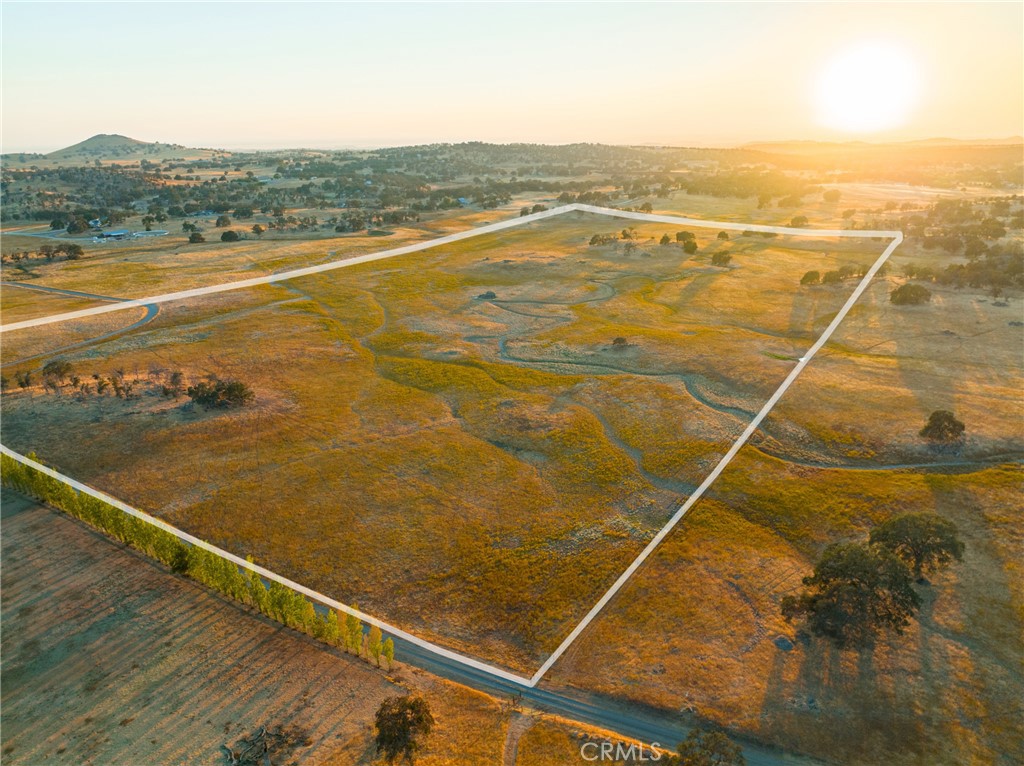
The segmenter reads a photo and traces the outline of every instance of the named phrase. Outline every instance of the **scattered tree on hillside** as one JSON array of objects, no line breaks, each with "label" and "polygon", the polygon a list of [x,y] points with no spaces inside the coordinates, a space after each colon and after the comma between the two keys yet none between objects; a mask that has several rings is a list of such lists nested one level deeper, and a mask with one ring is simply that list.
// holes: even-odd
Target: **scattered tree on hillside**
[{"label": "scattered tree on hillside", "polygon": [[394,659],[394,641],[389,637],[384,640],[382,647],[382,655],[386,660],[389,671],[393,667]]},{"label": "scattered tree on hillside", "polygon": [[675,236],[677,242],[684,242],[695,239],[695,235],[691,232],[687,231],[678,231]]},{"label": "scattered tree on hillside", "polygon": [[945,410],[938,410],[932,412],[927,423],[918,434],[923,437],[935,442],[946,443],[951,443],[960,439],[965,431],[965,425],[955,417],[952,412]]},{"label": "scattered tree on hillside", "polygon": [[236,242],[240,240],[240,235],[235,230],[229,230],[222,233],[220,238],[222,242]]},{"label": "scattered tree on hillside", "polygon": [[666,245],[670,244],[671,240],[671,239],[667,233],[661,237],[660,241],[660,245]]},{"label": "scattered tree on hillside", "polygon": [[799,283],[804,286],[820,284],[821,279],[821,275],[819,271],[815,270],[812,270],[805,273]]},{"label": "scattered tree on hillside", "polygon": [[792,218],[790,222],[790,226],[795,228],[799,228],[806,227],[808,223],[808,217],[801,215]]},{"label": "scattered tree on hillside", "polygon": [[698,248],[697,242],[693,239],[689,239],[683,242],[683,249],[684,253],[689,254],[693,254],[697,252]]},{"label": "scattered tree on hillside", "polygon": [[712,732],[702,733],[695,729],[691,729],[686,739],[677,746],[678,758],[674,760],[678,766],[745,766],[746,761],[742,753],[742,749],[721,732]]},{"label": "scattered tree on hillside", "polygon": [[918,305],[930,301],[931,293],[924,286],[908,283],[906,283],[893,290],[890,294],[890,301],[895,305]]},{"label": "scattered tree on hillside", "polygon": [[530,213],[530,207],[526,206],[520,209],[520,217],[524,217],[529,215]]},{"label": "scattered tree on hillside", "polygon": [[628,345],[628,340],[624,337],[620,336],[615,338],[614,337],[612,344],[613,348],[619,349],[624,348]]},{"label": "scattered tree on hillside", "polygon": [[932,572],[954,561],[961,562],[965,545],[957,536],[957,529],[955,525],[934,513],[915,513],[902,515],[886,522],[872,531],[870,537],[871,543],[889,550],[906,563],[920,582],[924,572]]},{"label": "scattered tree on hillside", "polygon": [[170,374],[167,382],[162,388],[163,395],[177,399],[185,392],[184,382],[184,377],[182,371],[175,371]]},{"label": "scattered tree on hillside", "polygon": [[837,284],[841,282],[842,276],[838,270],[831,270],[826,272],[822,275],[821,284]]},{"label": "scattered tree on hillside", "polygon": [[727,232],[725,231],[719,231],[717,235],[717,239],[722,240],[729,240],[729,236]]},{"label": "scattered tree on hillside", "polygon": [[231,219],[226,215],[221,215],[217,217],[215,223],[215,227],[220,228],[227,227],[231,225]]},{"label": "scattered tree on hillside", "polygon": [[44,377],[55,379],[61,383],[72,373],[73,367],[70,363],[62,359],[54,359],[47,363],[43,368],[42,373]]},{"label": "scattered tree on hillside", "polygon": [[69,223],[66,228],[67,233],[72,234],[77,234],[89,231],[91,227],[89,226],[88,221],[81,217],[77,217]]},{"label": "scattered tree on hillside", "polygon": [[376,741],[377,752],[381,754],[387,763],[393,764],[398,758],[409,764],[413,764],[416,753],[421,750],[434,725],[434,719],[430,711],[428,703],[420,697],[408,696],[387,698],[382,702],[375,715]]},{"label": "scattered tree on hillside", "polygon": [[711,261],[713,266],[723,267],[728,266],[732,259],[732,257],[729,253],[719,252],[712,255]]},{"label": "scattered tree on hillside", "polygon": [[782,614],[788,620],[803,618],[812,634],[829,638],[840,648],[857,648],[870,645],[877,634],[884,629],[891,629],[899,635],[920,606],[920,599],[914,590],[911,572],[903,562],[888,550],[859,543],[832,544],[825,550],[812,575],[803,579],[805,591],[798,596],[786,596],[782,602]]},{"label": "scattered tree on hillside", "polygon": [[261,236],[266,231],[265,227],[259,224],[254,224],[251,229],[252,233],[257,236]]},{"label": "scattered tree on hillside", "polygon": [[193,244],[205,242],[205,238],[197,231],[194,231],[190,234],[188,242]]},{"label": "scattered tree on hillside", "polygon": [[15,380],[20,388],[25,389],[31,385],[32,373],[29,371],[24,371],[15,374]]}]

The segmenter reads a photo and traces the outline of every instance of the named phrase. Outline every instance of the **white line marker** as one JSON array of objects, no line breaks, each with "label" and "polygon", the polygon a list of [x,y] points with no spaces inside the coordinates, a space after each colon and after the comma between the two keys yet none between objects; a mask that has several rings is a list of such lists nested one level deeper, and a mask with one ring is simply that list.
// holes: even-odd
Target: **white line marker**
[{"label": "white line marker", "polygon": [[431,652],[466,666],[527,687],[534,687],[561,656],[611,600],[718,477],[754,433],[782,396],[835,331],[881,267],[903,240],[903,233],[898,231],[822,230],[714,221],[618,210],[575,203],[542,212],[500,222],[415,244],[267,276],[109,304],[0,326],[0,333],[29,328],[104,313],[261,285],[420,251],[575,211],[642,221],[786,235],[855,238],[883,238],[892,240],[868,271],[824,332],[797,364],[704,481],[676,512],[535,673],[529,679],[450,650],[395,627],[194,537],[162,521],[0,445],[0,451],[21,463],[37,469],[83,492],[110,504],[191,544],[196,545],[290,588],[324,605],[342,611]]},{"label": "white line marker", "polygon": [[796,379],[816,353],[826,342],[866,288],[870,280],[903,239],[899,232],[875,263],[822,335],[795,367],[709,475],[608,590],[531,678],[532,685],[537,683],[573,642],[608,603],[717,478],[744,445],[785,392]]},{"label": "white line marker", "polygon": [[122,502],[113,497],[69,477],[11,450],[0,443],[0,452],[23,464],[48,475],[84,493],[111,505],[130,515],[165,531],[183,541],[204,549],[258,574],[265,579],[278,582],[324,605],[355,616],[368,624],[375,625],[387,634],[396,636],[436,654],[503,679],[527,686],[533,686],[529,679],[455,652],[414,635],[337,601],[193,536],[161,520]]},{"label": "white line marker", "polygon": [[575,211],[653,222],[680,224],[733,230],[795,235],[813,235],[833,237],[894,238],[898,232],[838,230],[817,230],[728,222],[708,221],[672,216],[638,213],[574,203],[552,209],[495,223],[430,240],[387,250],[255,278],[135,299],[1,325],[0,333],[8,332],[117,311],[262,285],[412,253],[455,242],[520,226]]}]

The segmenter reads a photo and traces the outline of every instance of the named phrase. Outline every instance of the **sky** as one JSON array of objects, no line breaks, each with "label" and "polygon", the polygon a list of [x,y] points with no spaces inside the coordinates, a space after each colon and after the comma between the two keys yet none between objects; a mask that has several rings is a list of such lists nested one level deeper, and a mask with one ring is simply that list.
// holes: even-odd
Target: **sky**
[{"label": "sky", "polygon": [[[908,140],[930,138],[1002,138],[1024,133],[1024,3],[387,3],[25,3],[1,2],[0,150],[46,153],[99,133],[119,133],[143,140],[232,149],[299,147],[338,148],[467,141],[725,146],[772,140]],[[857,81],[864,59],[846,53],[882,50],[865,65],[874,79]],[[846,61],[846,79],[827,74]],[[883,110],[860,121],[851,114]],[[901,69],[888,78],[886,66]]]}]

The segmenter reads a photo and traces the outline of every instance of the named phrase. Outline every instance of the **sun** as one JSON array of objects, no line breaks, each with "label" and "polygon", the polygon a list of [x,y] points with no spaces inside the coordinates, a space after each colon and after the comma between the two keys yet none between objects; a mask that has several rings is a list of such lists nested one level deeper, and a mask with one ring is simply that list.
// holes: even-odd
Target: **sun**
[{"label": "sun", "polygon": [[916,62],[906,50],[892,43],[870,41],[838,51],[826,64],[818,76],[816,95],[819,122],[828,127],[848,133],[870,133],[898,127],[905,123],[917,100],[919,93],[919,80]]}]

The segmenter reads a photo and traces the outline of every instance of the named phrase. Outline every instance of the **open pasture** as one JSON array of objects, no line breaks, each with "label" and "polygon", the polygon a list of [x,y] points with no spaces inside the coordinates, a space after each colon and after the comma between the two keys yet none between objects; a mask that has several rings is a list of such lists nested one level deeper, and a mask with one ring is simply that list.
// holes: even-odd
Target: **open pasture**
[{"label": "open pasture", "polygon": [[[164,306],[145,326],[63,354],[87,387],[20,391],[3,399],[3,442],[20,453],[32,450],[55,467],[233,552],[429,639],[517,670],[534,670],[710,470],[843,304],[856,279],[808,290],[798,287],[803,272],[869,265],[882,249],[878,242],[805,237],[717,236],[717,228],[690,228],[700,247],[688,255],[665,224],[638,225],[627,240],[590,246],[593,234],[622,231],[622,221],[580,212],[383,261]],[[247,382],[257,394],[252,407],[208,412],[162,391],[177,370],[189,385],[212,375]],[[125,400],[88,386],[93,374],[130,381],[133,393]],[[10,334],[45,342],[60,324]],[[715,253],[730,254],[728,265],[712,266]]]}]

